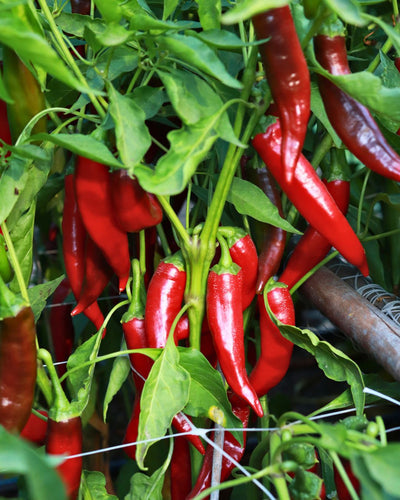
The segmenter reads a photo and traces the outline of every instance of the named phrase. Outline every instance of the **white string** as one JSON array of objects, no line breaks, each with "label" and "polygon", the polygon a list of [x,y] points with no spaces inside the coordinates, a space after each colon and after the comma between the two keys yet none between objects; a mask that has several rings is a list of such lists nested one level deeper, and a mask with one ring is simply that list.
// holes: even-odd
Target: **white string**
[{"label": "white string", "polygon": [[381,398],[400,406],[400,401],[397,400],[380,392],[373,389],[371,389],[367,387],[365,387],[364,390],[364,392],[369,394],[374,395]]}]

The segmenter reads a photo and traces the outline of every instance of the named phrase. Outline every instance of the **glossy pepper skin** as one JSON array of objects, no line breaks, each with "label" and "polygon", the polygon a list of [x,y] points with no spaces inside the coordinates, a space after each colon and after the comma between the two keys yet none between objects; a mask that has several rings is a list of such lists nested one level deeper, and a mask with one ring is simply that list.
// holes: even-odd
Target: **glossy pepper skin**
[{"label": "glossy pepper skin", "polygon": [[166,342],[173,322],[182,307],[186,283],[186,274],[183,261],[177,254],[160,262],[149,284],[145,309],[145,324],[149,347],[156,348],[165,347]]},{"label": "glossy pepper skin", "polygon": [[[47,454],[54,455],[76,455],[82,453],[82,425],[81,418],[78,416],[67,419],[58,421],[48,418],[48,424],[45,449]],[[57,466],[57,470],[63,481],[67,491],[68,500],[74,500],[78,498],[82,468],[82,457],[76,457],[71,459],[67,459]]]},{"label": "glossy pepper skin", "polygon": [[[260,321],[261,347],[261,354],[255,366],[250,375],[249,379],[257,394],[260,397],[268,393],[268,391],[280,382],[286,373],[290,363],[293,347],[292,343],[283,337],[279,329],[271,319],[265,306],[264,299],[264,295],[257,296]],[[276,317],[283,323],[290,325],[295,325],[295,311],[290,293],[288,287],[275,287],[270,290],[267,295],[269,306]]]},{"label": "glossy pepper skin", "polygon": [[253,145],[256,150],[278,183],[302,216],[330,242],[349,262],[358,267],[365,277],[369,274],[365,252],[363,247],[347,220],[338,207],[312,166],[304,156],[300,155],[296,170],[296,175],[291,183],[287,183],[282,172],[280,162],[281,133],[279,121],[269,127],[264,134],[257,134],[253,140]]},{"label": "glossy pepper skin", "polygon": [[21,309],[15,317],[7,317],[0,321],[0,424],[8,431],[12,433],[20,433],[28,421],[34,399],[37,369],[36,331],[33,310],[27,306]]},{"label": "glossy pepper skin", "polygon": [[[383,176],[396,181],[400,182],[400,158],[388,143],[379,128],[368,109],[344,92],[338,87],[323,76],[318,75],[318,84],[326,112],[331,123],[336,132],[347,148],[369,169]],[[333,75],[345,75],[351,73],[348,63],[346,48],[346,40],[344,36],[329,36],[320,34],[314,37],[314,47],[316,57],[321,66]]]},{"label": "glossy pepper skin", "polygon": [[[77,204],[74,185],[74,178],[73,174],[67,174],[64,179],[64,184],[65,192],[62,224],[63,240],[63,254],[66,273],[68,277],[74,297],[78,302],[84,278],[85,260],[85,250],[86,232]],[[85,309],[84,313],[95,326],[98,331],[104,320],[103,315],[97,303],[97,301]]]},{"label": "glossy pepper skin", "polygon": [[[12,142],[10,128],[8,123],[7,112],[7,107],[6,102],[0,99],[0,139],[6,143],[9,144]],[[0,145],[0,149],[2,147],[1,143]]]},{"label": "glossy pepper skin", "polygon": [[237,305],[242,303],[242,273],[239,267],[233,263],[229,266],[221,259],[220,264],[212,268],[209,273],[207,283],[206,302],[207,318],[219,364],[228,384],[234,393],[238,395],[252,407],[258,416],[262,416],[263,412],[260,402],[246,374],[243,321],[242,309]]},{"label": "glossy pepper skin", "polygon": [[[206,451],[200,471],[195,484],[186,500],[194,499],[203,491],[211,486],[212,470],[214,447],[208,445]],[[247,434],[243,431],[243,446],[234,438],[230,432],[226,431],[224,435],[224,441],[223,450],[236,461],[240,462],[244,454]],[[232,406],[232,410],[235,416],[241,420],[244,430],[248,425],[250,413],[250,409],[247,405],[243,405],[243,401],[229,391],[228,396]],[[235,466],[235,465],[223,455],[220,480],[222,482],[226,480]]]},{"label": "glossy pepper skin", "polygon": [[176,500],[185,500],[192,489],[191,472],[191,458],[189,446],[187,440],[182,436],[174,436],[174,447],[170,465],[171,499]]},{"label": "glossy pepper skin", "polygon": [[128,240],[127,234],[116,225],[113,216],[110,192],[110,174],[107,166],[83,157],[78,157],[75,169],[75,185],[76,197],[79,209],[85,228],[92,239],[101,250],[109,264],[119,278],[119,288],[120,292],[125,289],[130,273],[130,260]]},{"label": "glossy pepper skin", "polygon": [[149,227],[155,226],[161,222],[163,217],[163,213],[160,205],[155,195],[147,192],[141,187],[136,177],[131,177],[126,170],[120,169],[110,173],[110,188],[112,212],[116,223],[119,228],[126,232],[137,232]]},{"label": "glossy pepper skin", "polygon": [[[39,446],[43,446],[45,444],[47,431],[47,420],[43,420],[35,414],[31,413],[28,420],[26,424],[22,430],[20,436],[26,440]],[[39,410],[39,413],[46,417],[48,416],[47,412],[43,410]]]},{"label": "glossy pepper skin", "polygon": [[238,233],[237,237],[229,238],[228,240],[229,252],[233,262],[241,268],[242,272],[242,307],[244,311],[251,303],[255,297],[256,289],[256,283],[258,271],[258,257],[255,245],[249,234],[245,234],[244,231]]},{"label": "glossy pepper skin", "polygon": [[[291,288],[316,265],[325,258],[331,247],[331,243],[313,227],[309,226],[304,233],[298,242],[285,267],[279,279],[282,282],[288,285],[289,289]],[[332,197],[335,201],[342,213],[346,214],[348,208],[350,196],[350,184],[347,180],[337,180],[329,181],[323,181]]]},{"label": "glossy pepper skin", "polygon": [[258,40],[270,38],[269,40],[261,45],[259,49],[265,72],[271,91],[272,96],[278,109],[278,114],[282,124],[282,142],[281,146],[282,164],[287,182],[291,181],[305,139],[310,111],[310,77],[307,65],[297,34],[289,6],[271,9],[253,17],[252,20]]}]

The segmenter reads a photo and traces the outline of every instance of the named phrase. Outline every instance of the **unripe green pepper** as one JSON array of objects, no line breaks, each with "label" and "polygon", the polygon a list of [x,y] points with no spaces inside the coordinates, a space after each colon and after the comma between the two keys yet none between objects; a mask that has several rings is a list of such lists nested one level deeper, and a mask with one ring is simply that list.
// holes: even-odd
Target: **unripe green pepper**
[{"label": "unripe green pepper", "polygon": [[0,276],[3,280],[6,284],[7,283],[11,280],[13,276],[13,272],[8,259],[6,245],[4,237],[1,233],[0,235]]}]

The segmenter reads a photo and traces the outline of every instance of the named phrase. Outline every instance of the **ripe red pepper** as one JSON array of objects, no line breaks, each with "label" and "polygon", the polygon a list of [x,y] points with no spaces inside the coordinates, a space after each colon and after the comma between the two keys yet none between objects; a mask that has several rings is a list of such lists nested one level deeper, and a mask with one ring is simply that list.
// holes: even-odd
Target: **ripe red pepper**
[{"label": "ripe red pepper", "polygon": [[[10,128],[8,123],[7,112],[7,105],[4,101],[0,99],[0,139],[6,143],[9,144],[12,142]],[[1,143],[0,145],[0,149],[2,147]]]},{"label": "ripe red pepper", "polygon": [[116,225],[113,218],[110,191],[110,174],[107,166],[83,157],[77,157],[75,173],[75,183],[76,197],[79,209],[85,228],[92,239],[102,251],[106,259],[119,278],[119,288],[120,292],[125,289],[130,273],[130,260],[128,240],[127,234]]},{"label": "ripe red pepper", "polygon": [[119,169],[110,173],[110,188],[112,212],[117,226],[122,230],[126,232],[137,232],[146,228],[155,226],[161,222],[163,217],[163,213],[160,205],[155,195],[147,192],[141,187],[136,177],[131,177],[125,169]]},{"label": "ripe red pepper", "polygon": [[[349,492],[341,476],[336,467],[334,467],[334,479],[336,487],[338,499],[343,500],[352,500],[353,496]],[[350,461],[347,459],[343,459],[343,465],[346,472],[357,494],[360,494],[361,487],[360,483],[358,479],[354,474],[352,470]]]},{"label": "ripe red pepper", "polygon": [[[400,157],[387,142],[368,109],[344,92],[325,77],[318,75],[318,84],[326,112],[333,127],[345,146],[369,169],[383,176],[400,182]],[[314,38],[314,46],[316,58],[322,67],[334,75],[345,75],[351,73],[347,58],[346,45],[346,40],[342,33],[332,36],[320,34]]]},{"label": "ripe red pepper", "polygon": [[[52,306],[50,310],[49,324],[55,360],[58,362],[65,362],[72,352],[74,341],[74,329],[71,314],[72,304],[62,304],[70,293],[71,287],[68,278],[64,278],[55,291],[53,295]],[[66,364],[57,365],[57,371],[60,377],[66,372]]]},{"label": "ripe red pepper", "polygon": [[242,272],[238,265],[234,264],[230,258],[226,242],[220,237],[221,255],[220,262],[210,270],[207,283],[206,303],[208,324],[211,332],[219,364],[228,384],[233,392],[245,400],[254,410],[258,416],[262,416],[263,412],[260,402],[246,374],[243,321],[242,309],[236,306],[242,303]]},{"label": "ripe red pepper", "polygon": [[281,133],[279,121],[267,128],[266,133],[256,135],[253,140],[254,147],[285,193],[304,218],[328,240],[349,262],[358,267],[365,277],[369,274],[365,252],[363,247],[347,220],[338,207],[312,166],[304,156],[300,155],[296,170],[296,174],[291,183],[287,183],[282,172],[280,159]]},{"label": "ripe red pepper", "polygon": [[77,13],[83,15],[89,15],[90,13],[91,1],[89,0],[70,0],[71,6],[71,12],[73,13]]},{"label": "ripe red pepper", "polygon": [[272,96],[276,104],[282,125],[282,137],[281,152],[282,164],[286,181],[290,182],[293,176],[297,161],[302,149],[306,133],[310,111],[310,77],[307,64],[297,34],[289,6],[270,9],[263,13],[255,15],[252,20],[256,35],[259,40],[268,38],[267,42],[260,45],[259,49],[268,83],[270,87]]},{"label": "ripe red pepper", "polygon": [[[214,447],[208,445],[206,450],[201,469],[191,492],[187,497],[187,500],[194,499],[203,491],[211,486],[212,470]],[[228,455],[238,462],[243,458],[246,445],[246,432],[243,432],[243,446],[234,438],[230,432],[225,431],[223,449]],[[243,401],[229,391],[228,396],[231,403],[233,412],[241,421],[245,430],[247,428],[250,414],[250,409],[247,405],[243,405]],[[229,476],[235,465],[223,455],[221,468],[220,483],[224,482]]]},{"label": "ripe red pepper", "polygon": [[145,318],[146,332],[149,347],[156,348],[165,347],[170,330],[175,319],[182,307],[186,283],[186,273],[183,260],[181,254],[177,253],[172,256],[167,258],[160,262],[149,284],[145,309]]},{"label": "ripe red pepper", "polygon": [[[82,424],[80,416],[74,417],[57,421],[49,417],[48,424],[45,449],[47,454],[54,455],[76,455],[82,453]],[[69,500],[74,500],[78,498],[82,468],[82,457],[66,458],[64,462],[57,466],[57,470],[64,482]]]},{"label": "ripe red pepper", "polygon": [[34,399],[36,381],[37,365],[36,332],[34,317],[31,307],[25,306],[13,317],[6,317],[0,321],[0,424],[8,431],[14,433],[20,433],[28,421]]},{"label": "ripe red pepper", "polygon": [[104,257],[103,253],[89,235],[87,234],[85,244],[85,263],[84,278],[79,296],[79,299],[77,304],[71,313],[73,316],[82,312],[95,302],[102,293],[109,282],[113,274],[113,271]]},{"label": "ripe red pepper", "polygon": [[242,272],[242,307],[244,311],[251,303],[255,297],[256,289],[256,283],[258,271],[258,257],[256,248],[251,237],[242,230],[235,228],[235,234],[227,238],[227,242],[229,247],[229,253],[233,262],[241,268]]},{"label": "ripe red pepper", "polygon": [[[22,430],[20,436],[30,442],[35,444],[39,446],[43,446],[45,444],[47,431],[47,420],[43,420],[34,413],[31,413],[28,420],[26,424]],[[47,411],[39,410],[39,413],[45,417],[49,416],[48,415]]]},{"label": "ripe red pepper", "polygon": [[[316,265],[325,258],[331,247],[331,243],[313,227],[309,226],[301,237],[289,259],[283,272],[280,277],[280,281],[288,285],[289,289],[291,288]],[[350,184],[348,181],[339,179],[328,182],[324,179],[324,183],[343,214],[346,214],[349,203],[350,195]]]},{"label": "ripe red pepper", "polygon": [[174,439],[174,447],[170,465],[170,481],[171,485],[170,489],[171,493],[171,499],[176,500],[185,500],[192,489],[191,472],[191,458],[189,446],[187,440],[185,440],[183,436],[176,436]]},{"label": "ripe red pepper", "polygon": [[[86,229],[83,224],[76,200],[74,185],[74,178],[73,174],[67,174],[64,179],[65,193],[62,225],[63,237],[63,252],[65,268],[71,287],[74,297],[78,302],[84,278]],[[97,303],[97,301],[85,309],[84,313],[94,324],[97,330],[99,330],[104,321],[104,317]]]},{"label": "ripe red pepper", "polygon": [[[257,394],[260,397],[268,393],[268,391],[279,383],[286,373],[289,366],[293,348],[293,343],[283,337],[279,329],[271,319],[265,306],[264,295],[258,295],[258,305],[260,320],[261,344],[261,354],[255,366],[250,375],[249,379]],[[278,320],[285,324],[291,325],[295,325],[295,313],[292,299],[288,288],[274,284],[272,289],[268,291],[267,298],[271,310]]]}]

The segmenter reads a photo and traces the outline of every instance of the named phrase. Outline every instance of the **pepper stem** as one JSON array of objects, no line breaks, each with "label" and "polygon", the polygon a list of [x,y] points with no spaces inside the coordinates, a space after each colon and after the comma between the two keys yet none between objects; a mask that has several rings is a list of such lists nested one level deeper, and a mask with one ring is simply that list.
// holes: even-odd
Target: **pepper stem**
[{"label": "pepper stem", "polygon": [[58,414],[65,414],[68,410],[70,403],[67,398],[62,387],[50,353],[45,349],[41,347],[38,351],[38,358],[44,362],[46,366],[52,383],[52,387],[54,396],[53,403],[52,407],[50,411],[55,414],[50,416],[56,420]]},{"label": "pepper stem", "polygon": [[124,323],[134,318],[142,318],[144,315],[144,307],[142,299],[142,277],[139,260],[135,258],[132,261],[132,270],[133,272],[132,287],[129,307],[126,313],[121,317],[121,322]]}]

